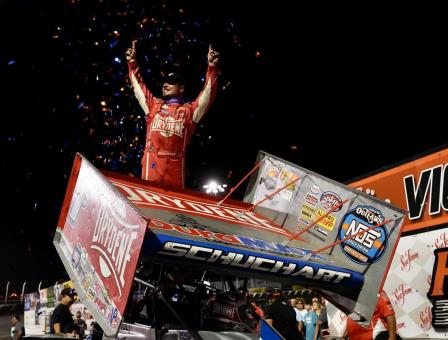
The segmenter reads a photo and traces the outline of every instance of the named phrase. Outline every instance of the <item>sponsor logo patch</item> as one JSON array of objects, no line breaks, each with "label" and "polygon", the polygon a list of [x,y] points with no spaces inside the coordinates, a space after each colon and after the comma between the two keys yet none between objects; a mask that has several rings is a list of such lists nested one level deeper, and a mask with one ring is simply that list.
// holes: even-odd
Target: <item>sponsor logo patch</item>
[{"label": "sponsor logo patch", "polygon": [[[319,203],[321,207],[328,211],[332,209],[336,206],[342,203],[342,201],[340,197],[335,193],[330,191],[326,191],[320,196]],[[334,211],[339,211],[342,207],[341,205],[339,208]]]},{"label": "sponsor logo patch", "polygon": [[306,203],[310,205],[315,207],[317,205],[318,199],[316,196],[308,193],[305,195],[305,199]]},{"label": "sponsor logo patch", "polygon": [[320,187],[317,185],[315,184],[310,187],[311,192],[315,194],[319,194],[320,192]]},{"label": "sponsor logo patch", "polygon": [[170,137],[174,135],[178,136],[182,138],[184,134],[184,120],[182,119],[176,120],[170,116],[166,117],[163,117],[157,114],[156,114],[153,121],[151,125],[151,131],[159,131],[162,136],[166,137]]},{"label": "sponsor logo patch", "polygon": [[[383,224],[374,229],[368,231],[353,238],[347,240],[340,244],[341,249],[350,260],[359,264],[366,265],[376,262],[382,257],[387,247],[387,232]],[[359,205],[344,216],[340,224],[338,234],[340,240],[368,229],[378,224],[383,223],[385,219],[380,210],[370,206],[363,206]]]},{"label": "sponsor logo patch", "polygon": [[312,221],[313,218],[316,210],[315,209],[304,204],[302,207],[301,211],[300,218],[306,221]]}]

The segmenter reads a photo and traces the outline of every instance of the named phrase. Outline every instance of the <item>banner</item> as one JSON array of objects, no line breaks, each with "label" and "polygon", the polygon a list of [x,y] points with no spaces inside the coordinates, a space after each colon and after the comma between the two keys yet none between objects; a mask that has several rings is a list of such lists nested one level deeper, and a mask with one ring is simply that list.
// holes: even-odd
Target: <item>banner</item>
[{"label": "banner", "polygon": [[[373,313],[377,298],[376,292],[380,291],[382,286],[382,278],[390,263],[404,219],[404,213],[401,209],[308,170],[263,152],[259,152],[257,162],[262,162],[258,172],[252,175],[244,201],[256,205],[255,211],[270,219],[282,228],[293,234],[300,234],[295,240],[286,243],[303,249],[307,252],[319,250],[319,256],[325,257],[327,262],[339,267],[346,268],[363,277],[365,282],[353,296],[343,296],[325,289],[320,290],[325,297],[347,312],[354,312],[369,320]],[[365,230],[364,234],[357,234]]]},{"label": "banner", "polygon": [[351,186],[361,189],[382,199],[386,199],[399,206],[409,211],[405,224],[402,235],[385,282],[384,288],[392,302],[396,314],[398,331],[401,336],[407,338],[446,338],[448,330],[448,169],[448,148],[379,173],[355,182]]}]

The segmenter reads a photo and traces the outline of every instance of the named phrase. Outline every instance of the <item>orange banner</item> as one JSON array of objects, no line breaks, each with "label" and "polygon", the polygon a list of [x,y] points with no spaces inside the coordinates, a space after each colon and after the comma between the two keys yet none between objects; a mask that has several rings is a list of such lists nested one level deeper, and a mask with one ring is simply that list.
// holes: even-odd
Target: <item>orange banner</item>
[{"label": "orange banner", "polygon": [[373,191],[375,196],[381,199],[388,199],[393,204],[408,211],[403,232],[411,231],[419,229],[448,223],[448,148],[416,160],[349,184],[352,188],[358,188],[368,193]]}]

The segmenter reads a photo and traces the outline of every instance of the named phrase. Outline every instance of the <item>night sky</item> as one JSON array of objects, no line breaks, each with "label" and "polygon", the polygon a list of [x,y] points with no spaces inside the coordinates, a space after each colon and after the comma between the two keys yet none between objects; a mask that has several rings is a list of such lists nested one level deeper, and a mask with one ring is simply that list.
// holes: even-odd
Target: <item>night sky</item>
[{"label": "night sky", "polygon": [[[0,207],[0,296],[4,294],[6,282],[11,280],[11,290],[20,291],[23,282],[27,280],[27,291],[35,291],[40,280],[45,288],[59,279],[68,279],[52,243],[52,239],[75,153],[80,152],[98,167],[138,177],[145,130],[143,114],[129,86],[124,53],[133,39],[137,39],[138,60],[147,84],[156,95],[160,93],[162,77],[172,71],[182,72],[187,78],[187,97],[194,99],[202,86],[209,42],[222,53],[222,73],[218,95],[213,107],[201,122],[189,147],[187,177],[187,187],[199,191],[208,179],[215,178],[232,187],[253,167],[258,150],[263,150],[343,183],[367,173],[447,144],[446,63],[446,30],[435,14],[437,10],[427,13],[421,8],[410,9],[334,8],[300,9],[287,0],[265,3],[258,1],[158,1],[116,0],[0,1],[0,45],[1,115],[0,128],[2,196]],[[241,199],[246,186],[233,196]]]}]

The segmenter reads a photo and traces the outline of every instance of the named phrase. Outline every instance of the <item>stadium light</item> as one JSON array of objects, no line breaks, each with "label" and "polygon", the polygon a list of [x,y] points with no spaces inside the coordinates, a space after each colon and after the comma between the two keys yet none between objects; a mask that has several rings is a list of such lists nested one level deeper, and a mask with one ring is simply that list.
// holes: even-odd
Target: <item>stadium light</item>
[{"label": "stadium light", "polygon": [[207,194],[212,194],[216,195],[217,194],[225,191],[227,186],[226,184],[220,184],[217,182],[213,180],[202,186]]}]

